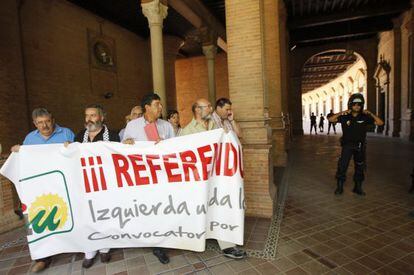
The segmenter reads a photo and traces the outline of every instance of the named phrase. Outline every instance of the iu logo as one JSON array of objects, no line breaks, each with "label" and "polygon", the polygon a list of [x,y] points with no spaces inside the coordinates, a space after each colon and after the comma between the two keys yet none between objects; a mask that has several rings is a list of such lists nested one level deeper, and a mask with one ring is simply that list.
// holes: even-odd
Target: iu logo
[{"label": "iu logo", "polygon": [[[93,191],[96,191],[107,190],[106,180],[104,174],[102,166],[102,161],[100,156],[95,157],[81,158],[81,162],[83,173],[85,189],[86,193],[92,192],[91,191],[91,182],[93,187]],[[99,170],[99,181],[98,183],[98,178],[96,170]]]}]

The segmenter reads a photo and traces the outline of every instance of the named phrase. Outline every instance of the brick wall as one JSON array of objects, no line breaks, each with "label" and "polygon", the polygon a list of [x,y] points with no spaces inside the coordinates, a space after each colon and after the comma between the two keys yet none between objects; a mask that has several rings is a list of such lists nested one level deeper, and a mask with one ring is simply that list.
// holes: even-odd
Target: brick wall
[{"label": "brick wall", "polygon": [[5,0],[1,2],[0,17],[0,105],[0,143],[5,153],[17,141],[22,139],[27,132],[29,124],[27,116],[26,101],[26,95],[24,81],[24,76],[22,68],[22,59],[20,38],[17,0]]},{"label": "brick wall", "polygon": [[[17,198],[16,193],[14,193],[12,187],[12,183],[8,180],[2,176],[0,176],[0,218],[1,216],[0,223],[0,233],[8,231],[23,225],[24,223],[23,221],[18,219],[14,212]],[[4,163],[5,159],[0,159],[0,168]]]},{"label": "brick wall", "polygon": [[[177,97],[177,107],[180,114],[180,118],[182,126],[186,125],[192,119],[191,105],[199,98],[204,98],[208,99],[208,82],[207,61],[204,56],[195,57],[182,59],[178,59],[175,64],[175,68]],[[215,69],[216,83],[216,98],[225,97],[229,97],[228,88],[227,54],[223,53],[219,53],[216,57]]]},{"label": "brick wall", "polygon": [[[59,124],[71,128],[76,132],[83,128],[83,106],[92,103],[100,103],[107,109],[109,126],[117,130],[124,126],[124,116],[129,113],[132,106],[136,105],[142,95],[152,90],[151,59],[148,41],[116,25],[106,21],[87,11],[63,0],[38,0],[36,1],[25,1],[21,11],[23,40],[29,102],[30,109],[40,106],[45,106],[53,112]],[[115,73],[90,68],[87,34],[87,29],[102,33],[115,41],[117,69]],[[104,99],[103,95],[107,92],[111,92],[115,95],[110,99]]]}]

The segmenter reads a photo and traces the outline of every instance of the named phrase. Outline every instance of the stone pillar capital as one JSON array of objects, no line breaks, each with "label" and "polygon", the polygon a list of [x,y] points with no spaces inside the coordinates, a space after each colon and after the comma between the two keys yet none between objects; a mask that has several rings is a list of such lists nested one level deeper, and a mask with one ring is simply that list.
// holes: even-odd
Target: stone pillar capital
[{"label": "stone pillar capital", "polygon": [[218,33],[214,30],[206,26],[203,26],[199,28],[199,32],[201,40],[203,46],[206,45],[217,45]]},{"label": "stone pillar capital", "polygon": [[147,1],[142,1],[141,4],[143,14],[147,17],[149,24],[150,27],[155,26],[162,26],[163,22],[167,15],[168,6],[166,5],[166,1],[158,0],[154,0],[149,2]]},{"label": "stone pillar capital", "polygon": [[204,45],[206,46],[202,46],[203,53],[206,57],[208,59],[215,59],[215,57],[217,53],[217,46],[215,45]]}]

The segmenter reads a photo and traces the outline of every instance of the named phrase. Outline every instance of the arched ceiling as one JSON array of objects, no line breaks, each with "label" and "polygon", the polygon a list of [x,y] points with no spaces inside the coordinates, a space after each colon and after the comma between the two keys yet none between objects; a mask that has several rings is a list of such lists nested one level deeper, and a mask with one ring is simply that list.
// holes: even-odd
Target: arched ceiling
[{"label": "arched ceiling", "polygon": [[306,93],[322,86],[328,83],[336,78],[343,73],[359,59],[353,52],[347,52],[344,50],[339,50],[337,51],[332,51],[319,54],[312,57],[306,62],[303,68],[302,73],[302,93]]}]

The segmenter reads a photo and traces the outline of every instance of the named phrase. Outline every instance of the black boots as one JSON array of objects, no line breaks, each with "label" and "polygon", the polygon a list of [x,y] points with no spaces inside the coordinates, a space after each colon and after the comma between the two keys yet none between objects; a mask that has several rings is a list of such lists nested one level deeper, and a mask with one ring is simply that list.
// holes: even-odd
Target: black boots
[{"label": "black boots", "polygon": [[356,194],[361,196],[365,196],[367,194],[363,191],[362,186],[362,182],[355,181],[355,185],[353,191]]},{"label": "black boots", "polygon": [[[359,182],[355,181],[355,187],[354,185],[353,193],[354,193],[361,196],[365,196],[367,194],[363,191],[362,186],[362,182]],[[335,195],[342,195],[344,190],[343,189],[344,185],[344,181],[340,180],[338,180],[337,183],[337,187],[335,191]]]},{"label": "black boots", "polygon": [[339,180],[337,182],[337,187],[335,191],[335,195],[339,195],[343,194],[343,190],[344,182],[345,181]]}]

